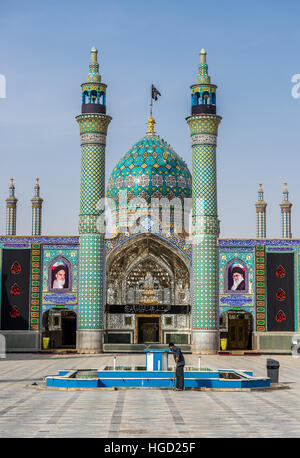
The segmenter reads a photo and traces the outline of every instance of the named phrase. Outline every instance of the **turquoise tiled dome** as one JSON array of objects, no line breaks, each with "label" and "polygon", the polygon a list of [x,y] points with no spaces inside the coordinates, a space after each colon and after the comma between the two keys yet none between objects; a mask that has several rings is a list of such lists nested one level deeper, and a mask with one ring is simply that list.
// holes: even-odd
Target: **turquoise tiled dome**
[{"label": "turquoise tiled dome", "polygon": [[114,168],[109,178],[107,188],[107,198],[112,197],[117,203],[119,199],[118,195],[120,190],[127,190],[127,197],[128,201],[135,197],[141,197],[148,201],[152,197],[158,198],[165,197],[171,199],[178,196],[180,199],[189,198],[193,195],[191,188],[192,184],[191,175],[186,164],[163,139],[154,134],[147,134],[128,151]]}]

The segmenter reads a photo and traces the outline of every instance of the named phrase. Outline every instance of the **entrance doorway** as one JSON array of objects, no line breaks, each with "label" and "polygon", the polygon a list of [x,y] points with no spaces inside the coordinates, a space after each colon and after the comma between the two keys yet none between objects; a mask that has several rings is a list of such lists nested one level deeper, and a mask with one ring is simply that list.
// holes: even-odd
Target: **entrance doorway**
[{"label": "entrance doorway", "polygon": [[74,311],[67,309],[58,309],[54,308],[47,311],[43,313],[43,333],[42,337],[50,337],[49,347],[50,349],[67,348],[71,349],[76,348],[76,340],[77,318],[76,314]]},{"label": "entrance doorway", "polygon": [[76,345],[76,316],[72,315],[68,314],[70,315],[64,316],[62,318],[62,346],[65,347],[75,347]]},{"label": "entrance doorway", "polygon": [[136,343],[142,344],[145,343],[161,343],[161,319],[159,315],[136,315]]},{"label": "entrance doorway", "polygon": [[233,320],[229,320],[228,343],[228,348],[231,349],[243,349],[247,348],[248,344],[247,321],[243,319],[231,319]]},{"label": "entrance doorway", "polygon": [[227,337],[227,350],[248,350],[252,349],[253,316],[249,312],[239,311],[229,311],[223,313],[220,318],[220,325],[221,337]]}]

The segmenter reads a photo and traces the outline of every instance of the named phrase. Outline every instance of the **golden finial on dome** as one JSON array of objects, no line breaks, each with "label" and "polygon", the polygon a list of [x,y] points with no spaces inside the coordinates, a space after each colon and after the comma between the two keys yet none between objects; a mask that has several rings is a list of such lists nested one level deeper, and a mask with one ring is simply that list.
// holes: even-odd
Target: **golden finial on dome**
[{"label": "golden finial on dome", "polygon": [[154,127],[155,121],[153,117],[151,115],[148,119],[148,132],[146,133],[150,134],[154,133]]},{"label": "golden finial on dome", "polygon": [[151,93],[150,112],[150,116],[148,119],[148,130],[147,134],[153,134],[154,132],[154,127],[155,121],[153,117],[152,116],[152,100],[157,100],[158,96],[162,95],[160,93],[152,84],[151,87]]}]

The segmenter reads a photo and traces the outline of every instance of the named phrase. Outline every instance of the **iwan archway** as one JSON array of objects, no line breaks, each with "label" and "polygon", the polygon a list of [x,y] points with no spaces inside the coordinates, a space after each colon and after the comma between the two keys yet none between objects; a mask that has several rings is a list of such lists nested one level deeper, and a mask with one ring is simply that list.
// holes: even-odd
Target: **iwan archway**
[{"label": "iwan archway", "polygon": [[128,343],[135,344],[158,343],[163,344],[176,339],[178,343],[189,343],[190,335],[190,265],[188,259],[180,250],[165,239],[149,233],[144,233],[133,237],[114,249],[107,258],[106,267],[106,327],[105,331],[108,343]]}]

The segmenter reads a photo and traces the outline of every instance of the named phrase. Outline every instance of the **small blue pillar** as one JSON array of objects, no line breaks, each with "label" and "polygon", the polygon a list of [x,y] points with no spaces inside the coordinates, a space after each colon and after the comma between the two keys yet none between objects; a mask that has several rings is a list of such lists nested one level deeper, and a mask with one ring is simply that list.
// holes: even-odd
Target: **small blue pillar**
[{"label": "small blue pillar", "polygon": [[164,371],[168,370],[168,354],[170,353],[169,349],[145,349],[146,357],[146,370],[149,371]]}]

